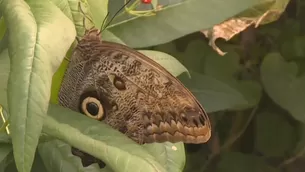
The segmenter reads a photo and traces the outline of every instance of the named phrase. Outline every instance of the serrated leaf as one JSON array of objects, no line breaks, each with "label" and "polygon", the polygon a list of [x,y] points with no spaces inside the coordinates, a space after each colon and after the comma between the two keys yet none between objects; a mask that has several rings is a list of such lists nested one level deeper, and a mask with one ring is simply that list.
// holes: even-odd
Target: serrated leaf
[{"label": "serrated leaf", "polygon": [[298,68],[296,64],[292,62],[288,63],[283,59],[279,53],[270,53],[265,57],[261,67],[261,76],[262,82],[266,92],[271,98],[275,102],[283,108],[287,110],[295,119],[305,123],[305,94],[304,90],[305,86],[305,75],[298,76]]},{"label": "serrated leaf", "polygon": [[145,55],[158,63],[171,73],[172,75],[177,76],[178,76],[185,72],[190,76],[189,72],[188,71],[177,59],[170,55],[162,52],[157,51],[145,50],[139,50],[139,52]]},{"label": "serrated leaf", "polygon": [[[228,0],[224,4],[222,0],[192,0],[188,1],[184,1],[178,4],[174,3],[164,7],[153,16],[149,17],[139,17],[132,19],[125,19],[119,23],[115,23],[109,27],[109,30],[124,41],[129,46],[138,48],[156,45],[168,42],[183,36],[203,29],[207,29],[230,18],[255,5],[263,3],[259,0],[250,0],[246,1],[242,0]],[[117,2],[109,1],[110,5]],[[121,7],[122,3],[117,3]],[[113,9],[117,11],[118,7]]]},{"label": "serrated leaf", "polygon": [[277,169],[270,166],[268,166],[267,162],[266,164],[262,158],[252,155],[243,154],[238,152],[227,152],[229,153],[225,153],[221,154],[220,161],[217,165],[215,172],[246,172],[244,171],[251,172],[280,172]]},{"label": "serrated leaf", "polygon": [[256,116],[255,139],[255,148],[261,153],[265,156],[270,157],[279,157],[287,155],[288,153],[292,151],[295,145],[296,139],[297,138],[296,134],[296,130],[286,117],[282,114],[271,112],[262,112]]},{"label": "serrated leaf", "polygon": [[117,172],[138,172],[144,169],[148,172],[161,172],[166,171],[157,161],[154,157],[149,154],[144,148],[134,142],[123,134],[100,121],[92,120],[79,113],[74,112],[68,109],[54,105],[50,105],[48,116],[44,123],[44,132],[65,142],[72,146],[88,153],[89,154],[102,160],[113,170]]},{"label": "serrated leaf", "polygon": [[9,79],[8,84],[8,104],[10,116],[10,127],[14,153],[17,169],[21,172],[29,172],[33,163],[34,155],[43,123],[43,115],[47,112],[52,76],[59,65],[65,53],[71,44],[75,36],[75,31],[69,19],[54,5],[48,1],[27,1],[27,2],[16,0],[3,0],[0,6],[2,12],[9,31],[9,54],[11,62]]}]

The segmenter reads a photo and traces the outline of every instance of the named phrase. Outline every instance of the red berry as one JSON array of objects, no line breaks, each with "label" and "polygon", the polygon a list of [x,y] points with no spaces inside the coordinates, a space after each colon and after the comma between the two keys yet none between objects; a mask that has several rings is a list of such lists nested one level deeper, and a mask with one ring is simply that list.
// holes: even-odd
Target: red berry
[{"label": "red berry", "polygon": [[142,3],[149,4],[153,1],[151,0],[142,0]]}]

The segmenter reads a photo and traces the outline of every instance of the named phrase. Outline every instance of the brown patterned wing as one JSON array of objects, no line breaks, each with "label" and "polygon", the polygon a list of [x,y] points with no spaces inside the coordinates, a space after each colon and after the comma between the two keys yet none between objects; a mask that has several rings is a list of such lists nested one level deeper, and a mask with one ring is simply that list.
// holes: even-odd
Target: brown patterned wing
[{"label": "brown patterned wing", "polygon": [[112,57],[117,59],[116,60],[121,61],[123,64],[119,71],[123,75],[127,82],[133,83],[135,86],[133,90],[137,101],[136,106],[138,107],[142,107],[141,116],[144,128],[144,142],[163,142],[167,141],[174,142],[182,141],[186,143],[204,143],[210,138],[211,132],[210,122],[206,113],[199,103],[189,90],[184,87],[182,83],[173,76],[164,68],[154,61],[140,53],[126,46],[108,42],[102,42],[103,49],[107,49],[110,53],[108,57],[110,61]]},{"label": "brown patterned wing", "polygon": [[60,104],[73,110],[82,111],[81,105],[87,97],[91,97],[95,98],[102,104],[103,110],[103,121],[126,135],[138,143],[165,142],[165,141],[176,142],[182,141],[186,143],[204,143],[208,141],[211,135],[211,128],[208,116],[200,104],[188,89],[178,80],[157,63],[144,55],[126,46],[115,43],[105,42],[101,42],[93,36],[80,41],[72,56],[72,58],[64,78],[59,95]]}]

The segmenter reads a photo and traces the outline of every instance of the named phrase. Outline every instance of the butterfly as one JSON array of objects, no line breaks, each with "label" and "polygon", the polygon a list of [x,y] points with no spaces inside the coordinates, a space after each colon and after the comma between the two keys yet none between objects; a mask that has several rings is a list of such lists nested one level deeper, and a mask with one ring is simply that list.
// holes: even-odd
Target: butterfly
[{"label": "butterfly", "polygon": [[[191,143],[198,144],[207,142],[211,136],[211,127],[209,119],[204,109],[192,93],[175,77],[159,64],[148,57],[131,48],[121,44],[104,41],[101,40],[101,33],[99,29],[93,28],[86,31],[85,35],[79,41],[71,56],[70,62],[64,76],[59,93],[59,105],[81,113],[92,119],[101,121],[124,134],[139,144],[158,142],[160,143],[168,141],[173,143],[178,142]],[[88,154],[75,150],[76,154],[81,157],[87,157],[88,161],[93,161]]]}]

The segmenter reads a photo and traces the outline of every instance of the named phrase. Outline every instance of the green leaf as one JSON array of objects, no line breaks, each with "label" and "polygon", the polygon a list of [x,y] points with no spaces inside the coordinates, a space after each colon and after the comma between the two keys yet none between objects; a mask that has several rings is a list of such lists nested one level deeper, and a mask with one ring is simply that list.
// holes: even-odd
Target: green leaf
[{"label": "green leaf", "polygon": [[3,53],[1,52],[8,48],[8,32],[4,32],[6,33],[4,35],[0,42],[0,53]]},{"label": "green leaf", "polygon": [[6,26],[4,20],[4,19],[2,16],[0,19],[0,39],[2,40],[6,32]]},{"label": "green leaf", "polygon": [[305,42],[305,36],[296,36],[292,37],[288,38],[290,39],[286,39],[286,40],[281,42],[281,53],[286,60],[299,60],[297,59],[304,60],[305,58],[305,52],[304,48]]},{"label": "green leaf", "polygon": [[256,118],[256,123],[255,121],[256,126],[255,146],[258,151],[264,155],[268,157],[278,157],[286,155],[293,150],[296,140],[297,142],[296,130],[293,125],[289,121],[289,119],[285,118],[285,114],[281,114],[272,112],[263,112],[258,114]]},{"label": "green leaf", "polygon": [[[75,24],[75,28],[77,33],[77,36],[82,37],[85,31],[84,27],[83,18],[85,17],[84,14],[79,11],[79,2],[83,0],[49,0],[55,5]],[[86,15],[88,15],[87,10],[88,7],[86,5],[88,4],[82,3],[81,3],[82,8]],[[91,24],[91,25],[86,27],[91,27],[93,23],[88,23]]]},{"label": "green leaf", "polygon": [[[150,46],[165,43],[181,37],[191,33],[210,28],[216,24],[220,23],[238,14],[247,9],[259,4],[269,2],[273,2],[273,0],[266,0],[263,2],[260,0],[227,0],[224,4],[224,0],[185,0],[187,1],[177,4],[170,4],[169,6],[165,6],[162,11],[158,11],[156,15],[148,17],[138,17],[130,20],[126,20],[109,26],[109,30],[124,41],[128,45],[131,47],[137,47],[137,48]],[[113,9],[117,12],[118,7]],[[116,4],[122,6],[121,2]],[[117,3],[113,2],[109,1],[109,3]]]},{"label": "green leaf", "polygon": [[7,143],[0,143],[0,172],[4,172],[8,165],[12,162],[13,158],[12,154],[13,148],[12,150],[12,145]]},{"label": "green leaf", "polygon": [[162,52],[157,51],[145,50],[139,50],[139,52],[145,55],[158,63],[162,66],[173,75],[175,76],[179,76],[181,74],[185,72],[190,76],[189,72],[188,71],[177,59],[170,55]]},{"label": "green leaf", "polygon": [[100,170],[99,166],[97,164],[93,164],[87,167],[83,167],[81,161],[80,157],[74,156],[71,152],[71,146],[61,141],[57,140],[52,140],[54,141],[51,141],[39,144],[38,149],[40,155],[49,172],[72,172],[76,171],[81,172],[99,172]]},{"label": "green leaf", "polygon": [[89,154],[102,160],[114,171],[119,172],[134,172],[144,170],[148,172],[159,172],[166,171],[156,160],[153,156],[152,156],[139,145],[118,131],[113,129],[102,122],[90,119],[80,114],[56,105],[50,105],[48,114],[47,118],[44,122],[44,132],[65,142],[72,146],[88,153]]},{"label": "green leaf", "polygon": [[265,57],[261,67],[261,79],[266,92],[271,98],[275,102],[283,108],[287,110],[295,119],[305,123],[305,94],[304,90],[305,86],[305,75],[298,76],[298,68],[296,64],[292,62],[288,63],[283,59],[279,53],[270,53]]},{"label": "green leaf", "polygon": [[[42,161],[40,156],[36,152],[34,162],[33,161],[33,166],[31,172],[47,172],[47,170]],[[14,159],[13,158],[12,156],[12,160],[8,162],[6,162],[7,167],[4,172],[18,172],[14,163],[12,163]],[[1,163],[0,165],[2,165]]]},{"label": "green leaf", "polygon": [[4,23],[4,19],[2,16],[0,19],[0,39],[1,37],[0,44],[0,53],[7,48],[8,44],[8,34],[5,22]]},{"label": "green leaf", "polygon": [[258,103],[261,97],[261,87],[257,81],[251,80],[238,80],[237,77],[242,72],[242,67],[239,63],[240,58],[238,54],[234,51],[234,47],[226,46],[222,48],[228,53],[223,56],[218,55],[217,53],[213,51],[208,54],[205,61],[204,68],[204,73],[217,79],[227,84],[233,89],[239,92],[242,96],[245,103],[239,104],[231,108],[238,109],[244,109],[248,108],[253,107]]},{"label": "green leaf", "polygon": [[242,94],[237,91],[238,90],[233,89],[225,83],[207,75],[203,75],[195,72],[190,71],[191,77],[191,79],[190,79],[186,77],[179,77],[179,78],[188,89],[193,93],[203,106],[207,112],[214,112],[229,109],[238,105],[244,104],[247,103]]},{"label": "green leaf", "polygon": [[210,47],[206,41],[195,40],[188,43],[184,52],[179,52],[176,48],[173,43],[159,45],[155,50],[163,51],[172,55],[180,61],[188,70],[192,71],[192,79],[183,79],[184,84],[192,91],[206,108],[210,112],[227,109],[244,109],[255,106],[259,101],[261,97],[261,87],[258,82],[251,80],[237,80],[237,75],[242,71],[242,67],[239,63],[240,56],[235,52],[234,47],[228,46],[221,47],[228,53],[224,56],[220,56]]},{"label": "green leaf", "polygon": [[1,133],[0,134],[0,143],[11,143],[11,140],[9,136],[4,132],[3,132]]},{"label": "green leaf", "polygon": [[[101,28],[103,22],[107,14],[108,10],[108,0],[102,0],[104,1],[98,0],[87,0],[89,7],[89,9],[92,15],[93,20],[95,27],[100,28]],[[89,29],[88,27],[87,29]]]},{"label": "green leaf", "polygon": [[185,162],[185,157],[184,144],[180,142],[181,143],[174,143],[167,142],[163,143],[156,143],[143,145],[145,149],[150,152],[150,154],[154,156],[161,165],[166,168],[167,172],[182,172],[184,168]]},{"label": "green leaf", "polygon": [[2,12],[9,32],[9,54],[11,62],[9,79],[8,84],[8,104],[10,115],[10,125],[15,161],[19,172],[30,172],[38,140],[43,124],[43,114],[47,114],[48,105],[48,101],[50,97],[50,92],[52,76],[75,37],[75,30],[73,25],[67,17],[54,5],[48,1],[37,1],[33,0],[26,2],[18,0],[3,0],[0,6]]},{"label": "green leaf", "polygon": [[[278,20],[278,19],[285,10],[287,5],[288,4],[290,0],[275,0],[273,1],[265,1],[266,3],[260,5],[253,8],[251,8],[243,12],[236,17],[240,18],[244,17],[248,20],[252,19],[256,20],[264,15],[265,15],[259,22],[260,25],[267,24],[275,21]],[[269,12],[267,16],[266,14],[267,10]],[[265,0],[261,0],[263,1]]]},{"label": "green leaf", "polygon": [[5,172],[6,168],[11,164],[14,164],[12,163],[14,159],[12,151],[13,151],[12,146],[13,145],[9,144],[0,143],[0,172]]},{"label": "green leaf", "polygon": [[4,161],[7,156],[8,156],[11,151],[12,153],[12,145],[10,144],[0,143],[0,162]]},{"label": "green leaf", "polygon": [[10,67],[10,61],[7,48],[6,49],[2,51],[0,55],[0,103],[3,107],[7,108],[8,107],[7,102],[7,84],[9,75]]},{"label": "green leaf", "polygon": [[278,172],[280,171],[270,166],[268,166],[268,164],[264,162],[264,160],[256,156],[252,155],[248,155],[237,152],[230,152],[222,154],[221,153],[220,161],[217,165],[216,172],[246,172],[244,171],[251,172]]}]

